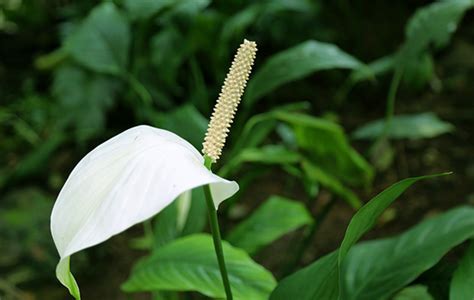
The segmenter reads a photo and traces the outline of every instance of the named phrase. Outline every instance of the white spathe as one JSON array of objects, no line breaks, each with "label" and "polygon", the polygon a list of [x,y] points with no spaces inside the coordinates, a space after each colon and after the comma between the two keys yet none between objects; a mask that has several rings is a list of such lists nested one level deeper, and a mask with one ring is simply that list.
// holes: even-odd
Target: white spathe
[{"label": "white spathe", "polygon": [[84,249],[98,244],[136,224],[148,219],[162,210],[183,193],[197,187],[209,184],[216,209],[220,203],[238,191],[238,184],[215,175],[204,166],[204,159],[194,147],[182,138],[168,131],[142,125],[130,129],[108,140],[86,155],[73,170],[59,194],[51,215],[51,229],[53,238],[61,258],[56,270],[58,279],[67,287],[73,296],[79,298],[79,289],[69,270],[69,256]]}]

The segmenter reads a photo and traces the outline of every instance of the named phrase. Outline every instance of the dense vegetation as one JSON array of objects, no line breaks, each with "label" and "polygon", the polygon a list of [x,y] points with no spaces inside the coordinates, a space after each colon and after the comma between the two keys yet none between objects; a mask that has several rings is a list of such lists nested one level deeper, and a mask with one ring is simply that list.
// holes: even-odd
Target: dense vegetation
[{"label": "dense vegetation", "polygon": [[[210,115],[235,50],[244,38],[258,42],[257,60],[221,160],[214,169],[217,174],[240,183],[240,192],[221,206],[219,216],[231,271],[241,284],[237,299],[276,299],[384,299],[468,299],[474,295],[474,246],[468,242],[474,237],[473,150],[474,0],[384,2],[285,0],[262,1],[158,0],[75,1],[71,0],[40,1],[5,0],[0,3],[0,192],[0,299],[68,299],[68,293],[55,279],[57,253],[50,235],[49,220],[54,200],[75,164],[95,146],[133,125],[146,124],[170,130],[200,149]],[[212,247],[202,242],[209,239],[202,189],[195,189],[183,220],[183,205],[175,202],[147,223],[139,225],[102,245],[73,256],[72,265],[85,299],[167,299],[201,299],[204,295],[221,298],[217,265],[203,281],[188,281],[203,275],[199,269],[180,270],[176,259],[186,259],[185,249],[194,248],[203,262],[213,261]],[[412,179],[415,175],[442,174],[446,176]],[[165,259],[173,273],[159,268]],[[247,264],[245,273],[237,267],[242,260]],[[389,205],[413,183],[393,206]],[[375,241],[357,243],[361,238]],[[145,263],[136,263],[143,255]]]}]

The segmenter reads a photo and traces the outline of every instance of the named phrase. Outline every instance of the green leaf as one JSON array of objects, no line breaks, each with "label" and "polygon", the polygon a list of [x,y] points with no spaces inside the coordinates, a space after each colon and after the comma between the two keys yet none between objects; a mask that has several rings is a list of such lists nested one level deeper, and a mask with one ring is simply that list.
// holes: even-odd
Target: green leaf
[{"label": "green leaf", "polygon": [[[151,255],[140,261],[134,268],[129,278],[122,286],[123,291],[132,292],[161,290],[166,291],[196,291],[212,298],[225,298],[225,294],[211,236],[203,234],[196,234],[176,240],[158,249]],[[223,247],[229,278],[235,300],[260,299],[266,299],[276,284],[275,280],[271,274],[261,266],[257,264],[243,251],[233,247],[224,241]]]},{"label": "green leaf", "polygon": [[416,285],[405,288],[394,296],[393,300],[434,300],[433,298],[428,291],[428,287],[421,285]]},{"label": "green leaf", "polygon": [[67,124],[72,123],[75,128],[78,139],[86,139],[99,133],[105,128],[106,116],[106,111],[113,105],[118,86],[116,81],[112,78],[98,74],[93,74],[79,67],[71,65],[64,65],[55,71],[53,86],[53,93],[59,104],[60,119]]},{"label": "green leaf", "polygon": [[366,242],[354,247],[345,260],[342,271],[341,297],[346,300],[358,299],[386,299],[398,290],[411,282],[421,274],[435,265],[449,250],[470,238],[474,237],[474,207],[460,207],[422,222],[406,232],[393,238]]},{"label": "green leaf", "polygon": [[225,177],[238,171],[243,163],[254,163],[272,165],[283,165],[296,163],[300,160],[300,156],[298,153],[288,149],[282,145],[266,145],[259,148],[246,148],[241,151],[238,155],[233,158],[223,166],[219,172],[221,176]]},{"label": "green leaf", "polygon": [[172,131],[192,144],[197,148],[200,148],[204,139],[208,124],[208,120],[204,117],[201,114],[194,106],[188,104],[179,107],[170,112],[164,113],[160,113],[154,122],[157,127]]},{"label": "green leaf", "polygon": [[126,68],[131,38],[130,27],[127,20],[113,3],[109,2],[105,2],[95,7],[75,32],[74,32],[66,39],[65,44],[66,49],[71,56],[80,64],[94,71],[116,75],[123,75]]},{"label": "green leaf", "polygon": [[[440,175],[432,175],[405,179],[393,185],[372,199],[359,210],[351,220],[340,249],[318,260],[307,267],[293,274],[286,278],[280,283],[272,294],[270,299],[296,299],[303,300],[322,299],[333,300],[337,299],[340,292],[339,287],[339,282],[348,279],[352,280],[353,276],[349,275],[341,265],[343,261],[345,266],[350,257],[344,259],[351,246],[366,232],[373,226],[376,219],[382,214],[383,210],[397,198],[401,193],[418,180],[434,177]],[[378,275],[377,279],[384,280],[386,273],[397,273],[392,271],[398,268],[396,264],[393,268]],[[387,255],[380,252],[379,256],[367,256],[374,258],[378,258],[385,261]],[[340,299],[346,300],[350,293],[344,293]],[[374,299],[378,300],[383,298],[363,298],[350,298],[365,300]],[[385,248],[386,252],[392,251]],[[359,248],[362,246],[357,246],[353,249]],[[351,256],[354,250],[352,250],[349,256]],[[378,285],[384,286],[383,282]],[[287,297],[292,294],[292,298]]]},{"label": "green leaf", "polygon": [[317,261],[293,274],[283,279],[277,286],[270,296],[270,300],[286,300],[290,299],[307,300],[313,300],[317,299],[326,300],[333,300],[337,299],[338,295],[337,264],[337,251],[335,251],[317,260]]},{"label": "green leaf", "polygon": [[372,168],[361,155],[351,147],[342,128],[333,122],[303,114],[295,113],[278,112],[276,116],[279,120],[283,121],[289,124],[293,127],[298,146],[307,152],[309,159],[321,169],[344,182],[353,185],[369,185],[372,180],[374,172]]},{"label": "green leaf", "polygon": [[398,182],[383,191],[373,198],[360,209],[356,213],[351,219],[340,247],[339,254],[339,265],[341,266],[344,259],[352,246],[367,232],[374,226],[377,220],[382,214],[404,191],[419,180],[432,178],[449,174],[450,173],[439,174],[408,178]]},{"label": "green leaf", "polygon": [[355,209],[361,208],[362,204],[358,196],[345,186],[336,178],[308,160],[304,160],[301,166],[307,179],[314,183],[320,184],[339,196]]},{"label": "green leaf", "polygon": [[312,217],[303,204],[278,196],[272,196],[251,215],[230,232],[226,239],[235,246],[245,250],[251,254],[256,252],[261,248],[279,238],[285,234],[302,226],[312,223]]},{"label": "green leaf", "polygon": [[248,108],[254,105],[259,99],[283,84],[302,78],[314,72],[324,70],[338,68],[357,69],[363,64],[353,57],[339,49],[337,46],[312,40],[310,40],[291,48],[276,54],[268,59],[265,63],[255,74],[249,82],[246,92],[245,101],[243,101],[243,106]]},{"label": "green leaf", "polygon": [[[408,138],[413,139],[432,138],[454,130],[454,126],[447,122],[440,120],[434,113],[428,112],[423,113],[394,116],[388,134],[389,138],[398,139]],[[369,123],[359,128],[353,133],[353,137],[357,139],[375,139],[381,135],[384,129],[385,119],[381,119]]]},{"label": "green leaf", "polygon": [[123,4],[130,16],[133,20],[138,19],[145,19],[150,17],[158,13],[162,10],[172,5],[175,0],[124,0]]},{"label": "green leaf", "polygon": [[455,300],[472,299],[474,292],[474,241],[471,241],[470,245],[460,262],[458,267],[454,274],[451,282],[450,291],[450,300]]},{"label": "green leaf", "polygon": [[445,46],[455,31],[458,24],[466,11],[474,6],[474,1],[470,0],[452,0],[450,1],[438,1],[420,9],[411,17],[406,26],[406,40],[400,51],[399,59],[400,63],[406,63],[406,60],[416,59],[433,44],[437,48]]}]

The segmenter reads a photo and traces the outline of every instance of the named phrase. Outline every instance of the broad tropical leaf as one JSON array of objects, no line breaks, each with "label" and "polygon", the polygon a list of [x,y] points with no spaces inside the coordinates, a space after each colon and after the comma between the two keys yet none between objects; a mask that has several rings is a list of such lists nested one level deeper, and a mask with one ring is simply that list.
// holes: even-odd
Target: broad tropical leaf
[{"label": "broad tropical leaf", "polygon": [[[134,268],[128,280],[123,284],[122,289],[127,292],[150,291],[158,290],[163,291],[196,291],[212,298],[224,298],[225,294],[211,236],[204,234],[197,234],[178,239],[158,249],[151,255],[140,261]],[[235,300],[266,299],[276,284],[275,280],[271,274],[261,266],[257,264],[243,251],[233,247],[224,241],[223,247],[229,278]]]}]

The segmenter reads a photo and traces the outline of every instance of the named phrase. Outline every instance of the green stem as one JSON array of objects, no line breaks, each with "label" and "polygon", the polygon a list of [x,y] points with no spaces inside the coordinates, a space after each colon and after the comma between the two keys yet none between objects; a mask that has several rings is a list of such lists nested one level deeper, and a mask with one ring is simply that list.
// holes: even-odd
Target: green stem
[{"label": "green stem", "polygon": [[[214,245],[215,250],[218,261],[220,271],[223,282],[227,300],[231,300],[233,299],[229,280],[224,257],[220,232],[218,221],[217,214],[212,196],[209,185],[205,185],[204,188],[210,224]],[[205,159],[205,165],[210,171],[212,163],[212,160],[207,157]]]},{"label": "green stem", "polygon": [[394,111],[396,95],[401,79],[403,73],[403,69],[401,67],[397,67],[393,76],[393,78],[390,86],[389,91],[387,98],[386,118],[385,121],[384,130],[382,135],[382,139],[388,136],[390,129],[392,121],[394,115]]},{"label": "green stem", "polygon": [[145,87],[134,75],[130,74],[128,74],[127,78],[128,82],[133,90],[140,98],[145,105],[150,105],[152,102],[152,97],[148,90]]}]

